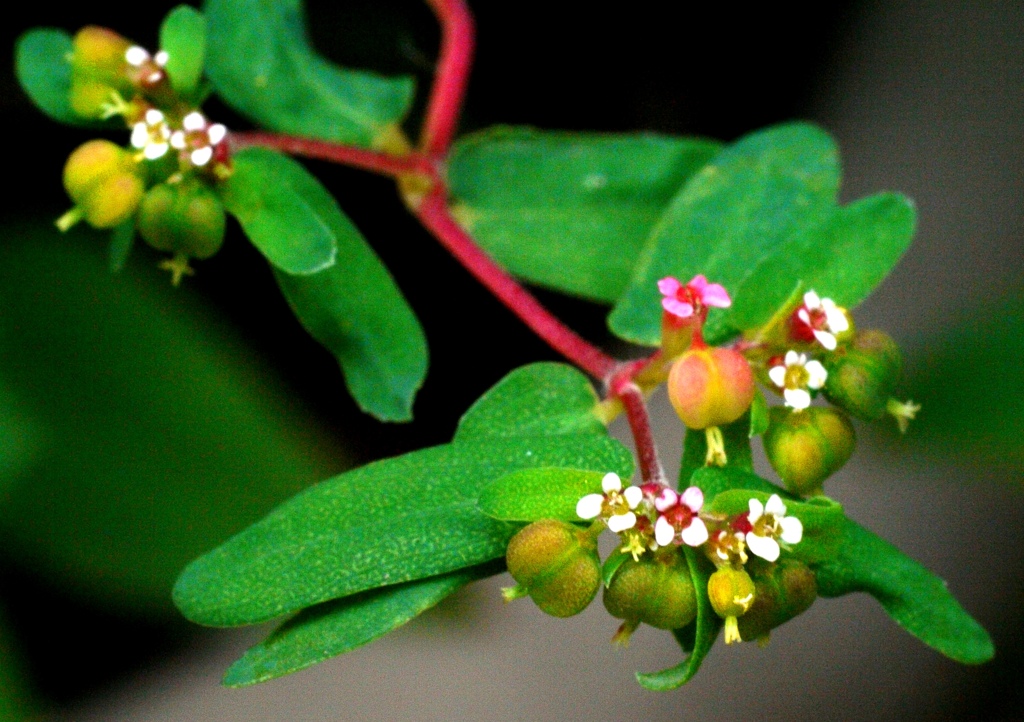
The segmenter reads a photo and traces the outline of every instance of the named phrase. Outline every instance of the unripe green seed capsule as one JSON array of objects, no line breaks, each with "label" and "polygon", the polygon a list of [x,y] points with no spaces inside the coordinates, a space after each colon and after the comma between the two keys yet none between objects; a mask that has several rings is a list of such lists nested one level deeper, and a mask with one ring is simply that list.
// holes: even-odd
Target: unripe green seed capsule
[{"label": "unripe green seed capsule", "polygon": [[855,432],[848,418],[840,411],[827,407],[813,407],[797,412],[781,407],[775,407],[770,410],[770,424],[763,437],[765,451],[770,463],[791,492],[802,495],[820,493],[822,482],[842,467],[850,458],[855,446]]},{"label": "unripe green seed capsule", "polygon": [[130,152],[108,141],[102,140],[93,140],[82,145],[69,156],[64,169],[63,178],[65,188],[87,222],[97,228],[110,228],[118,225],[132,216],[141,201],[144,191],[144,185]]},{"label": "unripe green seed capsule", "polygon": [[708,580],[708,592],[710,601],[716,613],[722,618],[743,616],[751,607],[755,597],[755,585],[749,574],[745,570],[726,567],[715,571]]},{"label": "unripe green seed capsule", "polygon": [[678,549],[672,548],[662,553],[646,554],[637,561],[629,559],[620,566],[603,596],[604,605],[612,616],[625,620],[633,626],[641,622],[660,629],[676,629],[686,626],[696,617],[697,607],[696,595],[687,561]]},{"label": "unripe green seed capsule", "polygon": [[755,389],[754,377],[749,364],[742,355],[732,349],[709,347],[688,349],[672,366],[667,385],[669,398],[679,417],[687,427],[698,430],[727,424],[739,418],[751,405]]},{"label": "unripe green seed capsule", "polygon": [[146,194],[139,209],[138,226],[140,234],[146,242],[157,250],[181,254],[200,259],[205,259],[215,254],[223,243],[226,220],[223,204],[214,192],[201,181],[188,180],[180,183],[157,185]]},{"label": "unripe green seed capsule", "polygon": [[72,65],[75,70],[99,78],[114,79],[122,75],[127,67],[126,52],[132,45],[130,41],[112,30],[97,26],[86,26],[77,32],[73,39]]},{"label": "unripe green seed capsule", "polygon": [[510,540],[506,554],[508,571],[516,581],[529,595],[541,610],[556,617],[573,616],[586,608],[596,595],[601,583],[600,561],[593,536],[567,523],[553,520],[541,520],[524,527]]},{"label": "unripe green seed capsule", "polygon": [[857,334],[848,347],[837,352],[826,363],[828,376],[824,389],[825,396],[833,403],[848,411],[855,416],[868,420],[880,420],[886,413],[887,403],[894,393],[902,368],[902,358],[898,347],[889,336],[879,330],[868,330]]},{"label": "unripe green seed capsule", "polygon": [[791,558],[784,558],[766,568],[765,574],[754,573],[755,598],[753,604],[747,612],[738,619],[738,630],[743,640],[751,641],[764,637],[773,629],[807,610],[817,597],[816,579],[813,572],[803,563]]}]

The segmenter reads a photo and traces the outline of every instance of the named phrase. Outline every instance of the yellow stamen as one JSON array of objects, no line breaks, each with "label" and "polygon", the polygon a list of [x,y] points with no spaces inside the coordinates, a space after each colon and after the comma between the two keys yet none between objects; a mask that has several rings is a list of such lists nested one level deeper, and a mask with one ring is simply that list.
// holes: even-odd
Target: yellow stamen
[{"label": "yellow stamen", "polygon": [[724,438],[720,428],[716,426],[706,428],[706,434],[707,450],[705,466],[725,466],[727,462],[727,458],[724,443]]}]

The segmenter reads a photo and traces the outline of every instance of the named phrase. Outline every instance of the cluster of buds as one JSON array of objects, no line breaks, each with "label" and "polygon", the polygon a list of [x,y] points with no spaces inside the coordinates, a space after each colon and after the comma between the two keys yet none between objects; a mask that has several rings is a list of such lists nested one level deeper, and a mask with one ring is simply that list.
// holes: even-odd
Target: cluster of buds
[{"label": "cluster of buds", "polygon": [[155,249],[172,254],[161,266],[172,272],[175,285],[183,275],[192,273],[188,258],[206,259],[220,249],[225,231],[225,210],[214,186],[230,174],[226,127],[210,121],[175,90],[164,68],[169,58],[165,50],[153,54],[110,30],[89,25],[74,36],[71,59],[70,107],[84,119],[103,120],[120,117],[131,134],[127,148],[97,139],[83,144],[68,157],[63,176],[65,187],[75,206],[56,223],[64,231],[82,219],[94,227],[106,230],[132,221],[142,238]]},{"label": "cluster of buds", "polygon": [[[518,585],[505,590],[506,600],[528,595],[547,613],[565,617],[579,612],[592,601],[600,587],[601,567],[595,539],[605,528],[618,534],[620,544],[614,556],[617,564],[602,596],[606,610],[623,622],[613,639],[624,645],[641,622],[660,629],[679,629],[693,621],[697,612],[697,593],[683,546],[699,549],[717,567],[707,590],[715,611],[725,620],[727,642],[764,637],[776,623],[759,622],[744,633],[736,620],[757,607],[759,582],[769,590],[761,604],[767,611],[762,615],[770,622],[798,614],[788,601],[780,607],[775,568],[783,551],[802,541],[803,527],[799,519],[789,515],[781,498],[775,494],[764,503],[753,497],[746,512],[731,517],[705,512],[703,491],[693,485],[680,493],[661,483],[625,486],[617,475],[611,472],[602,479],[602,492],[585,495],[577,503],[577,515],[592,525],[584,530],[566,522],[543,520],[529,525],[512,538],[506,554],[508,568]],[[788,570],[798,562],[784,558]]]}]

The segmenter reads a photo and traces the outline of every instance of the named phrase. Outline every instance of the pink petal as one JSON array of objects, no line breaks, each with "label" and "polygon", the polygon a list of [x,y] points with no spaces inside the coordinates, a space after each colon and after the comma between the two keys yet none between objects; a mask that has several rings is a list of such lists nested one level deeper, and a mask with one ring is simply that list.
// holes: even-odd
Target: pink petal
[{"label": "pink petal", "polygon": [[680,282],[675,277],[665,277],[657,282],[659,291],[664,295],[673,298],[682,286]]},{"label": "pink petal", "polygon": [[701,293],[701,300],[705,305],[723,308],[731,307],[731,299],[724,287],[718,284],[709,284]]},{"label": "pink petal", "polygon": [[695,513],[699,512],[703,504],[704,496],[701,490],[695,486],[691,486],[682,493],[682,503],[689,508]]},{"label": "pink petal", "polygon": [[701,274],[698,274],[687,284],[690,288],[696,291],[698,295],[703,294],[704,290],[708,286],[708,282],[705,276]]},{"label": "pink petal", "polygon": [[698,518],[694,518],[686,529],[681,533],[682,541],[689,546],[693,547],[697,547],[705,543],[708,539],[708,531],[706,526],[702,520]]},{"label": "pink petal", "polygon": [[669,298],[667,297],[662,299],[662,305],[665,310],[671,314],[680,318],[687,318],[693,315],[693,306],[689,303],[682,302],[675,298]]},{"label": "pink petal", "polygon": [[655,499],[655,508],[659,511],[663,512],[675,506],[678,501],[678,496],[675,491],[669,488],[665,488],[661,492]]}]

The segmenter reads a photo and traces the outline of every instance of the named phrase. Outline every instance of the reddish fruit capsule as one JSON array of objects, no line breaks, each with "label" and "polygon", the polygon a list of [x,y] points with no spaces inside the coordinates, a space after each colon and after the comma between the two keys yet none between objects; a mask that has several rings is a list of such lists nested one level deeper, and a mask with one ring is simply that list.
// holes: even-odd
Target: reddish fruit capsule
[{"label": "reddish fruit capsule", "polygon": [[749,364],[743,356],[734,350],[724,348],[702,347],[689,349],[673,364],[668,381],[668,393],[670,401],[684,424],[691,429],[702,429],[727,424],[739,418],[751,405],[755,390],[754,378]]}]

